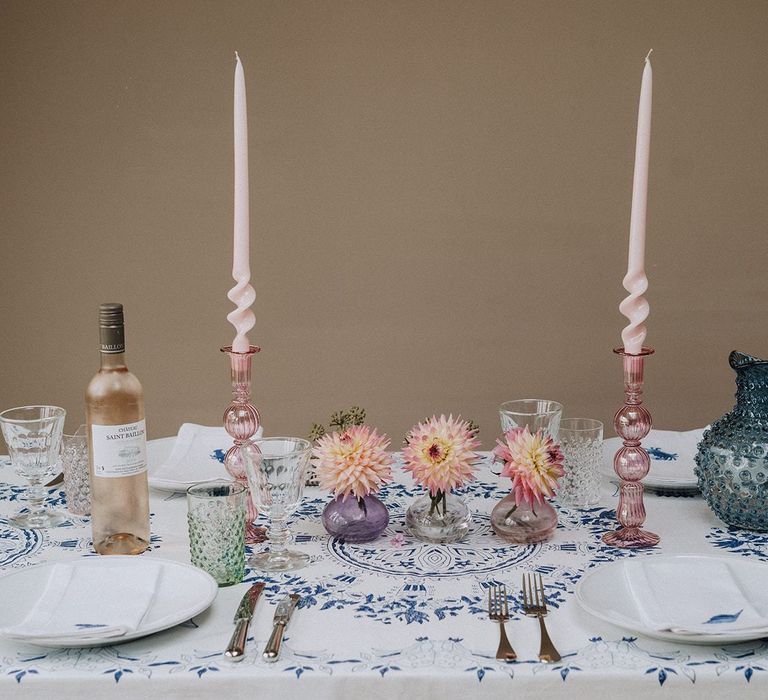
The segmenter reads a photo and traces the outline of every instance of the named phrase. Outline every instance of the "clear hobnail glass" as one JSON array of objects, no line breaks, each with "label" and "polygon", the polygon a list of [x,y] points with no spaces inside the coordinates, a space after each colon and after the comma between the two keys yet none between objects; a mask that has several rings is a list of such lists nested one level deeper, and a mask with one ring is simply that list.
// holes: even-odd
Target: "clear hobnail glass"
[{"label": "clear hobnail glass", "polygon": [[325,508],[322,515],[322,522],[328,533],[346,542],[355,543],[369,542],[378,538],[385,530],[389,521],[389,515],[386,507],[377,496],[370,494],[360,499],[352,496],[334,498]]},{"label": "clear hobnail glass", "polygon": [[502,431],[506,432],[511,429],[519,427],[527,427],[533,435],[539,428],[557,443],[559,429],[563,408],[562,404],[555,401],[542,399],[519,399],[502,403],[499,408],[499,412]]},{"label": "clear hobnail glass", "polygon": [[65,514],[49,510],[44,507],[46,492],[42,481],[51,476],[58,462],[61,441],[66,411],[62,408],[54,406],[34,405],[9,409],[0,413],[0,426],[14,467],[17,473],[26,479],[29,484],[27,495],[28,511],[19,513],[10,519],[12,523],[22,528],[43,528],[54,527],[63,523],[67,518]]},{"label": "clear hobnail glass", "polygon": [[70,513],[78,515],[90,515],[91,506],[88,443],[86,426],[81,424],[73,434],[63,434],[60,456],[63,474],[63,484],[66,500],[66,507]]},{"label": "clear hobnail glass", "polygon": [[245,575],[245,534],[246,512],[245,505],[246,489],[240,483],[221,480],[198,484],[189,488],[187,492],[189,538],[191,563],[209,573],[221,587],[240,583]]},{"label": "clear hobnail glass", "polygon": [[536,543],[548,539],[556,529],[558,520],[556,511],[548,501],[531,504],[524,500],[517,506],[515,502],[515,496],[511,493],[496,504],[491,513],[491,527],[498,536],[509,542],[520,544]]},{"label": "clear hobnail glass", "polygon": [[419,497],[410,505],[406,512],[406,525],[415,538],[427,542],[444,544],[458,541],[466,537],[469,531],[472,518],[468,507],[463,499],[452,493],[447,493],[440,499],[436,501],[428,494]]},{"label": "clear hobnail glass", "polygon": [[309,563],[309,556],[304,553],[288,550],[286,545],[293,539],[285,521],[298,507],[301,501],[311,454],[311,443],[301,438],[275,437],[251,441],[254,449],[244,452],[250,494],[256,508],[271,520],[267,535],[269,550],[251,556],[248,563],[255,568],[268,571],[286,571],[300,568]]},{"label": "clear hobnail glass", "polygon": [[695,471],[700,489],[710,507],[718,517],[730,526],[759,531],[768,531],[768,361],[734,351],[729,355],[729,363],[736,373],[736,405],[732,410],[713,423],[705,432],[698,448]]},{"label": "clear hobnail glass", "polygon": [[570,506],[585,507],[596,504],[599,500],[600,482],[600,467],[603,457],[603,423],[598,420],[583,418],[566,418],[561,420],[559,432],[559,443],[564,456],[564,474],[560,479],[557,491],[557,499],[559,503]]}]

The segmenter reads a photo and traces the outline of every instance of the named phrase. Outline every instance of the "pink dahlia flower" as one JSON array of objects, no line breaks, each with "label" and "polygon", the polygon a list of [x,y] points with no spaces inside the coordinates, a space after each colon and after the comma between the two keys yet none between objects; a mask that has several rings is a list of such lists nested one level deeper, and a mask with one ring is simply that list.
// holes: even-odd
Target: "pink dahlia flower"
[{"label": "pink dahlia flower", "polygon": [[313,460],[319,484],[321,488],[331,491],[335,496],[345,498],[350,494],[359,499],[379,491],[382,485],[391,480],[391,456],[387,451],[390,442],[386,435],[378,435],[375,428],[361,425],[350,427],[343,431],[324,435],[317,440],[312,450]]},{"label": "pink dahlia flower", "polygon": [[476,438],[476,429],[472,428],[468,421],[462,420],[460,416],[455,419],[441,415],[440,418],[433,417],[413,427],[406,437],[406,444],[403,451],[404,468],[411,473],[415,482],[428,489],[433,498],[440,493],[449,493],[452,489],[460,487],[474,478],[474,470],[478,457],[475,451],[479,444]]},{"label": "pink dahlia flower", "polygon": [[500,475],[512,478],[512,490],[515,496],[516,506],[525,501],[533,506],[533,502],[542,503],[545,496],[550,497],[554,495],[558,480],[564,473],[563,463],[564,457],[559,445],[555,443],[551,437],[540,429],[533,435],[527,426],[510,429],[504,434],[503,439],[498,439],[493,453],[505,463]]}]

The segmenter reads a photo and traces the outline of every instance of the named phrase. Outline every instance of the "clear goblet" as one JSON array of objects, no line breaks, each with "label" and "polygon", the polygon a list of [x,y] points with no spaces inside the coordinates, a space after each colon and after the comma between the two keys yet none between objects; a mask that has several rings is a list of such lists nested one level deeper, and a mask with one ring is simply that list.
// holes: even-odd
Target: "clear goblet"
[{"label": "clear goblet", "polygon": [[243,450],[251,497],[256,508],[271,519],[268,534],[269,550],[252,556],[248,562],[252,567],[268,571],[285,571],[301,568],[309,562],[309,556],[303,553],[288,550],[286,545],[292,540],[285,520],[300,504],[311,453],[311,444],[302,438],[275,437],[250,441],[248,449]]},{"label": "clear goblet", "polygon": [[55,468],[58,459],[66,411],[61,407],[36,405],[13,408],[0,413],[0,425],[15,471],[28,481],[28,512],[20,512],[11,519],[11,523],[26,529],[54,527],[66,521],[66,515],[48,510],[43,505],[46,492],[42,482]]}]

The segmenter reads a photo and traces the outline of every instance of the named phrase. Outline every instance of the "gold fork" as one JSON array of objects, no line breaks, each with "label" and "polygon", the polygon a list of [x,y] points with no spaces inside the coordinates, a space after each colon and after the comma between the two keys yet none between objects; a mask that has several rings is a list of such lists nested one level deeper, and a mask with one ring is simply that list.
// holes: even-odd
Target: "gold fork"
[{"label": "gold fork", "polygon": [[540,634],[541,638],[539,656],[539,660],[544,663],[553,663],[561,660],[561,657],[551,641],[545,625],[544,618],[547,614],[546,599],[541,574],[535,574],[533,579],[529,573],[523,575],[522,585],[523,603],[523,611],[526,616],[538,618],[540,626]]},{"label": "gold fork", "polygon": [[506,587],[503,585],[491,585],[488,590],[488,598],[489,619],[499,622],[500,628],[500,641],[495,658],[509,662],[516,660],[517,656],[507,637],[504,624],[509,618],[507,594]]}]

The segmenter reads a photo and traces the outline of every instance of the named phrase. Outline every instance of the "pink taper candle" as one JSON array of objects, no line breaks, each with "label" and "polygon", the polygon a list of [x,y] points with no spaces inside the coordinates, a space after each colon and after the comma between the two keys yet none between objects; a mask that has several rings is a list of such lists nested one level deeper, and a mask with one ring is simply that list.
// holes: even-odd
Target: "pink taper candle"
[{"label": "pink taper candle", "polygon": [[652,70],[649,52],[646,58],[642,78],[638,116],[633,186],[627,273],[623,281],[623,286],[631,294],[622,301],[619,308],[622,314],[628,318],[630,322],[622,331],[622,338],[625,352],[636,355],[641,352],[647,331],[644,323],[649,313],[649,304],[643,295],[649,286],[644,267],[646,230],[647,190],[649,166],[652,96]]},{"label": "pink taper candle", "polygon": [[255,298],[255,292],[250,283],[249,238],[249,189],[248,166],[247,113],[244,72],[237,52],[234,82],[234,245],[232,274],[236,284],[228,293],[228,298],[238,307],[226,316],[237,332],[232,344],[233,352],[248,352],[250,345],[247,333],[255,325],[255,317],[250,308]]}]

